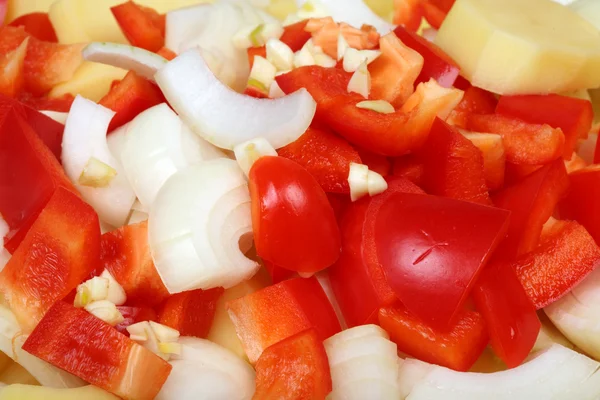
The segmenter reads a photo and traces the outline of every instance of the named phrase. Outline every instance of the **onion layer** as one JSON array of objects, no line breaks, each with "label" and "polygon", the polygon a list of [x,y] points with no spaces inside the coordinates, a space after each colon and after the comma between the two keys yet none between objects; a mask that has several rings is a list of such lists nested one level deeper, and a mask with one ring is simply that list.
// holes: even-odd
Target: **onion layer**
[{"label": "onion layer", "polygon": [[96,62],[109,65],[127,70],[131,70],[138,74],[150,80],[154,80],[154,74],[168,62],[165,58],[157,54],[144,49],[124,44],[92,42],[83,49],[83,58],[89,61]]},{"label": "onion layer", "polygon": [[258,99],[237,93],[224,86],[211,72],[202,56],[193,50],[180,55],[157,73],[156,80],[169,102],[193,131],[218,147],[230,150],[242,143],[262,136],[275,148],[280,148],[294,141],[304,133],[310,124],[316,111],[316,103],[305,89],[277,99]]},{"label": "onion layer", "polygon": [[256,262],[245,257],[239,246],[247,247],[242,242],[251,239],[252,227],[250,197],[247,182],[243,173],[235,161],[223,158],[201,163],[182,170],[170,177],[160,190],[150,210],[149,223],[149,243],[156,268],[170,293],[176,293],[189,290],[219,287],[229,288],[249,278],[255,274],[259,266]]}]

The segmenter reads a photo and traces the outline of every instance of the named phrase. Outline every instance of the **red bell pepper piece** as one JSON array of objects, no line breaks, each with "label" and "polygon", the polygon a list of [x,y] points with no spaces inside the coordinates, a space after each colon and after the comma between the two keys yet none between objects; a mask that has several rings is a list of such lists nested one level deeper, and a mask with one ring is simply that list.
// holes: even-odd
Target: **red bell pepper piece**
[{"label": "red bell pepper piece", "polygon": [[575,220],[585,227],[596,241],[596,243],[600,243],[600,204],[597,199],[600,197],[600,168],[596,165],[579,170],[569,175],[570,185],[570,189],[566,197],[560,204],[560,214],[561,218]]},{"label": "red bell pepper piece", "polygon": [[470,114],[493,114],[498,102],[494,94],[485,90],[472,86],[470,86],[464,90],[463,99],[451,113],[447,120],[449,124],[457,126],[461,128],[466,128],[468,119]]},{"label": "red bell pepper piece", "polygon": [[172,60],[177,57],[177,54],[171,50],[165,47],[163,47],[156,52],[156,53],[161,56],[168,60],[168,61]]},{"label": "red bell pepper piece", "polygon": [[572,290],[574,286],[582,280],[592,271],[600,265],[600,249],[591,236],[582,225],[573,221],[553,221],[550,225],[545,227],[539,245],[535,250],[520,257],[512,266],[516,271],[518,278],[536,307],[540,309],[557,300]]},{"label": "red bell pepper piece", "polygon": [[57,36],[47,13],[43,12],[33,12],[35,13],[25,14],[12,21],[9,25],[14,27],[23,26],[25,31],[37,39],[49,42],[58,42]]},{"label": "red bell pepper piece", "polygon": [[301,137],[294,142],[278,150],[278,155],[293,160],[308,170],[315,178],[326,192],[349,194],[350,192],[348,181],[349,168],[350,162],[361,163],[361,159],[358,152],[345,140],[326,129],[314,127],[309,127]]},{"label": "red bell pepper piece", "polygon": [[483,315],[494,351],[510,369],[521,364],[530,353],[537,339],[541,325],[534,306],[517,277],[513,269],[506,265],[491,262],[483,271],[473,290],[473,296],[477,310]]},{"label": "red bell pepper piece", "polygon": [[112,87],[110,91],[100,100],[99,104],[104,106],[116,112],[116,113],[109,126],[109,132],[110,132],[130,121],[136,116],[147,109],[159,104],[165,101],[164,97],[158,87],[146,79],[138,75],[134,72],[130,71],[119,83]]},{"label": "red bell pepper piece", "polygon": [[532,124],[513,118],[496,115],[486,115],[470,114],[467,121],[467,129],[478,132],[487,133],[496,133],[502,136],[505,148],[507,161],[516,164],[536,165],[548,163],[562,156],[564,150],[565,136],[561,130],[553,128],[548,125]]},{"label": "red bell pepper piece", "polygon": [[126,293],[128,305],[153,306],[158,305],[169,297],[169,293],[162,281],[153,263],[148,244],[148,225],[146,220],[137,224],[124,226],[114,231],[103,234],[101,242],[101,263],[123,287]]},{"label": "red bell pepper piece", "polygon": [[255,363],[259,358],[265,349],[309,328],[314,328],[320,340],[324,340],[341,330],[337,317],[327,297],[315,276],[308,279],[300,278],[288,280],[235,300],[226,303],[227,309],[250,362]]},{"label": "red bell pepper piece", "polygon": [[429,193],[455,199],[469,201],[482,204],[491,204],[486,181],[486,175],[484,169],[484,161],[482,153],[471,141],[466,138],[455,128],[450,126],[440,119],[436,117],[426,142],[417,154],[424,163],[423,188]]},{"label": "red bell pepper piece", "polygon": [[11,97],[16,97],[24,90],[25,80],[25,75],[24,71],[25,59],[27,53],[28,43],[24,41],[15,49],[8,53],[0,55],[0,94]]},{"label": "red bell pepper piece", "polygon": [[420,74],[415,81],[415,85],[422,82],[426,82],[433,78],[443,87],[452,87],[457,77],[459,76],[460,68],[457,63],[439,47],[421,36],[409,30],[402,26],[398,26],[394,31],[397,37],[406,45],[416,51],[423,56],[424,60],[423,67]]},{"label": "red bell pepper piece", "polygon": [[[411,313],[433,327],[445,330],[455,321],[467,298],[481,270],[506,233],[510,214],[506,211],[473,203],[429,195],[406,193],[396,193],[388,198],[374,218],[374,241],[379,261],[390,285],[394,292]],[[390,224],[390,221],[403,221],[397,224]]]},{"label": "red bell pepper piece", "polygon": [[[7,223],[10,229],[5,246],[13,254],[35,220],[53,194],[56,188],[62,187],[74,193],[78,193],[66,176],[55,156],[26,122],[17,106],[11,110],[7,108],[0,117],[0,186],[10,195],[0,196],[0,213]],[[41,118],[36,123],[36,127],[42,131],[46,125],[49,129],[47,133],[49,138],[54,125],[43,123]]]},{"label": "red bell pepper piece", "polygon": [[378,196],[363,199],[348,205],[340,222],[340,229],[342,236],[342,253],[337,263],[329,269],[329,276],[332,288],[345,320],[350,327],[376,322],[378,308],[390,305],[397,301],[396,296],[388,283],[383,270],[379,262],[375,247],[375,215],[388,198],[395,193],[424,193],[421,189],[406,179],[391,176],[388,180],[388,189]]},{"label": "red bell pepper piece", "polygon": [[520,182],[527,177],[543,167],[545,165],[531,165],[517,164],[506,162],[505,169],[505,186],[513,185]]},{"label": "red bell pepper piece", "polygon": [[207,336],[213,321],[216,309],[216,304],[219,298],[223,293],[223,288],[216,288],[205,291],[201,290],[196,290],[184,292],[172,295],[159,307],[158,316],[158,322],[162,324],[178,330],[182,336],[192,336],[202,338]]},{"label": "red bell pepper piece", "polygon": [[562,159],[558,159],[553,163],[542,168],[530,175],[519,183],[504,189],[496,194],[493,199],[497,207],[511,211],[511,219],[506,238],[502,244],[499,253],[508,258],[513,258],[533,250],[537,244],[544,224],[552,214],[557,204],[566,192],[569,185],[569,179]]},{"label": "red bell pepper piece", "polygon": [[113,14],[125,36],[133,46],[140,47],[153,52],[157,52],[164,46],[165,30],[165,16],[159,14],[152,9],[138,5],[131,1],[124,3],[111,8]]},{"label": "red bell pepper piece", "polygon": [[294,276],[295,272],[287,269],[282,268],[266,260],[262,260],[265,267],[271,278],[272,284],[276,284],[290,278],[290,277]]},{"label": "red bell pepper piece", "polygon": [[478,312],[463,310],[458,314],[456,323],[451,326],[449,330],[443,331],[430,327],[417,318],[401,305],[382,308],[379,312],[379,322],[382,328],[388,332],[391,340],[397,344],[398,350],[424,361],[444,366],[459,371],[466,371],[472,366],[488,344],[488,336],[483,318]]},{"label": "red bell pepper piece", "polygon": [[121,314],[124,318],[123,322],[122,322],[115,326],[115,329],[124,335],[129,337],[129,333],[126,328],[129,326],[139,322],[146,321],[155,321],[159,320],[156,313],[153,308],[147,307],[117,306],[117,308]]},{"label": "red bell pepper piece", "polygon": [[54,302],[63,298],[89,275],[92,270],[99,264],[100,240],[99,220],[94,210],[74,194],[62,188],[58,188],[25,237],[23,241],[0,274],[0,290],[18,319],[22,328],[27,332],[31,331]]},{"label": "red bell pepper piece", "polygon": [[421,4],[421,0],[394,0],[393,5],[394,5],[393,24],[401,25],[413,32],[417,32],[421,24],[422,18],[423,17]]},{"label": "red bell pepper piece", "polygon": [[467,132],[462,134],[475,145],[480,151],[483,157],[483,167],[486,184],[489,190],[496,190],[501,188],[504,184],[506,161],[504,146],[501,136],[493,134],[469,133]]},{"label": "red bell pepper piece", "polygon": [[574,152],[571,159],[569,160],[565,160],[565,167],[568,173],[570,174],[573,172],[578,171],[585,168],[589,166],[589,165],[580,155],[575,152]]},{"label": "red bell pepper piece", "polygon": [[[307,89],[317,103],[317,118],[350,142],[374,153],[389,156],[400,156],[418,148],[425,142],[432,124],[438,113],[442,112],[460,100],[462,92],[457,91],[441,93],[437,96],[424,96],[425,89],[417,90],[410,98],[411,109],[405,104],[406,109],[390,114],[382,114],[374,111],[356,108],[356,104],[364,100],[359,94],[346,92],[350,75],[339,69],[311,66],[298,68],[275,79],[285,93],[291,93],[303,87]],[[423,97],[437,97],[434,99],[427,99]]]},{"label": "red bell pepper piece", "polygon": [[594,164],[599,164],[600,162],[600,140],[596,140],[596,145],[594,153],[594,158],[593,160]]},{"label": "red bell pepper piece", "polygon": [[33,96],[29,93],[23,93],[18,97],[19,101],[36,110],[41,110],[63,112],[68,112],[75,98],[72,94],[66,94],[60,97],[52,98],[45,96],[37,97]]},{"label": "red bell pepper piece", "polygon": [[363,164],[368,166],[370,170],[376,172],[384,177],[391,174],[392,166],[390,159],[386,157],[369,151],[361,148],[357,148],[358,154],[362,163]]},{"label": "red bell pepper piece", "polygon": [[[311,39],[311,33],[304,30],[309,20],[304,20],[285,27],[282,35],[279,40],[280,40],[291,48],[291,50],[295,52],[300,50],[309,39]],[[248,57],[251,68],[254,61],[254,56],[258,55],[259,56],[266,57],[266,49],[264,45],[260,47],[253,47],[248,49]]]},{"label": "red bell pepper piece", "polygon": [[253,397],[254,400],[268,400],[272,399],[287,400],[310,399],[324,399],[332,391],[332,384],[328,359],[321,339],[313,328],[299,333],[269,347],[263,352],[255,366],[256,372],[256,390]]},{"label": "red bell pepper piece", "polygon": [[252,86],[247,86],[243,93],[248,96],[249,96],[260,99],[269,98],[268,93],[264,92],[257,88]]},{"label": "red bell pepper piece", "polygon": [[424,162],[418,157],[413,154],[408,154],[408,155],[397,157],[393,159],[393,170],[392,172],[394,176],[402,177],[407,179],[415,184],[420,187],[423,185],[424,169]]},{"label": "red bell pepper piece", "polygon": [[0,54],[6,54],[11,51],[17,48],[26,38],[31,35],[26,32],[24,27],[16,27],[4,26],[0,28]]},{"label": "red bell pepper piece", "polygon": [[422,4],[422,9],[423,15],[426,20],[432,27],[439,30],[447,14],[450,10],[455,0],[424,0]]},{"label": "red bell pepper piece", "polygon": [[590,101],[556,94],[543,95],[505,96],[501,95],[496,112],[502,115],[520,119],[531,124],[546,124],[556,128],[560,128],[564,134],[565,140],[563,156],[566,160],[570,159],[580,138],[586,138],[592,126],[593,120],[593,109]]},{"label": "red bell pepper piece", "polygon": [[117,331],[111,326],[82,309],[76,308],[59,300],[50,308],[45,316],[23,345],[23,349],[33,355],[86,381],[127,400],[150,400],[155,398],[171,371],[171,365],[161,358]]}]

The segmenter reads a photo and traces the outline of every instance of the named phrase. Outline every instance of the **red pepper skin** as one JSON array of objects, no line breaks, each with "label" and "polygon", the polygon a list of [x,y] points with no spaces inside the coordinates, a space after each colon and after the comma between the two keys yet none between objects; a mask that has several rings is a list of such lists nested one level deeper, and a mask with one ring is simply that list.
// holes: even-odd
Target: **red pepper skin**
[{"label": "red pepper skin", "polygon": [[274,284],[281,282],[290,278],[295,275],[294,271],[288,270],[280,267],[268,261],[263,260],[264,265],[271,278],[271,282]]},{"label": "red pepper skin", "polygon": [[239,337],[251,363],[255,363],[267,348],[307,329],[314,328],[320,340],[324,340],[341,330],[337,317],[326,295],[315,276],[307,279],[301,278],[290,279],[225,304]]},{"label": "red pepper skin", "polygon": [[52,306],[39,324],[24,343],[23,349],[33,355],[44,360],[126,400],[150,400],[155,398],[171,371],[171,365],[160,357],[131,340],[108,324],[82,309],[76,308],[69,304],[59,301]]},{"label": "red pepper skin", "polygon": [[365,149],[357,148],[358,154],[360,157],[361,163],[368,166],[370,170],[376,172],[384,177],[390,175],[392,170],[392,164],[391,160],[387,157],[377,154],[371,152]]},{"label": "red pepper skin", "polygon": [[223,293],[223,288],[215,288],[208,290],[193,290],[172,295],[159,307],[158,316],[158,322],[179,331],[182,336],[190,336],[202,338],[206,338],[212,325],[216,309],[216,304],[218,300]]},{"label": "red pepper skin", "polygon": [[423,16],[421,4],[421,0],[394,0],[394,8],[393,23],[397,25],[403,26],[408,30],[416,33],[420,27]]},{"label": "red pepper skin", "polygon": [[121,81],[114,85],[111,89],[99,102],[99,104],[116,112],[116,114],[111,121],[108,131],[110,132],[130,121],[140,113],[148,109],[165,101],[164,97],[158,87],[153,83],[131,71]]},{"label": "red pepper skin", "polygon": [[140,47],[152,52],[157,52],[164,46],[165,28],[165,16],[159,14],[155,11],[149,8],[138,5],[131,1],[127,2],[111,8],[111,11],[124,34],[128,40],[133,46]]},{"label": "red pepper skin", "polygon": [[421,6],[423,11],[423,15],[427,22],[434,28],[439,30],[446,16],[450,10],[453,5],[455,0],[424,0]]},{"label": "red pepper skin", "polygon": [[443,331],[430,327],[412,314],[402,304],[391,307],[381,308],[378,314],[380,326],[389,333],[390,339],[398,345],[398,350],[408,354],[423,361],[447,367],[459,371],[467,371],[472,366],[488,344],[488,336],[483,318],[478,312],[463,310],[458,314],[456,323],[447,330]]},{"label": "red pepper skin", "polygon": [[401,157],[397,157],[393,159],[393,164],[392,175],[405,178],[422,188],[424,180],[424,162],[418,157],[413,154],[409,154]]},{"label": "red pepper skin", "polygon": [[365,198],[348,205],[340,222],[340,228],[342,235],[342,253],[337,263],[328,270],[332,289],[338,302],[343,315],[349,327],[372,323],[376,323],[378,309],[383,306],[388,306],[394,303],[397,299],[395,294],[389,285],[378,259],[375,247],[375,215],[391,194],[407,192],[425,194],[421,189],[406,179],[398,177],[388,177],[388,190],[377,196]]},{"label": "red pepper skin", "polygon": [[563,156],[566,160],[570,160],[579,139],[586,138],[592,126],[593,120],[593,111],[591,102],[586,100],[554,94],[544,95],[501,96],[496,110],[497,114],[520,119],[531,124],[546,124],[561,129],[565,137]]},{"label": "red pepper skin", "polygon": [[457,77],[459,76],[460,68],[453,59],[449,56],[440,48],[426,39],[402,26],[398,26],[394,31],[397,37],[407,46],[418,52],[424,59],[423,67],[420,74],[415,82],[415,86],[422,82],[426,82],[433,78],[443,87],[452,87]]},{"label": "red pepper skin", "polygon": [[511,219],[506,238],[499,249],[499,253],[508,259],[513,258],[534,250],[539,240],[543,225],[553,213],[556,206],[560,200],[566,193],[569,186],[569,180],[562,158],[536,171],[515,185],[507,187],[495,195],[493,199],[495,206],[511,211]]},{"label": "red pepper skin", "polygon": [[99,220],[94,210],[76,195],[62,188],[58,188],[36,220],[22,242],[0,274],[0,290],[16,316],[25,332],[30,332],[54,302],[63,298],[88,276],[99,265],[100,237]]},{"label": "red pepper skin", "polygon": [[493,114],[498,102],[494,94],[483,89],[472,86],[465,88],[463,98],[461,101],[450,114],[447,120],[449,124],[462,128],[466,128],[468,119],[470,114]]},{"label": "red pepper skin", "polygon": [[156,52],[156,53],[161,56],[170,61],[177,57],[177,54],[171,50],[165,47],[163,47]]},{"label": "red pepper skin", "polygon": [[591,236],[583,226],[573,221],[556,221],[549,227],[545,227],[539,246],[533,251],[524,255],[512,264],[522,285],[538,310],[557,300],[566,294],[600,264],[600,249]]},{"label": "red pepper skin", "polygon": [[322,400],[332,391],[332,384],[328,359],[321,339],[313,328],[286,339],[269,347],[264,351],[256,364],[256,391],[253,396],[253,400],[268,400],[272,399],[289,400],[309,399]]},{"label": "red pepper skin", "polygon": [[565,219],[574,220],[583,225],[596,241],[596,243],[600,243],[600,204],[597,200],[600,195],[600,170],[597,165],[593,165],[574,172],[569,175],[570,187],[566,197],[560,204],[560,216]]},{"label": "red pepper skin", "polygon": [[362,163],[361,158],[356,150],[345,140],[326,129],[314,127],[309,127],[305,133],[294,142],[278,150],[278,155],[293,160],[307,169],[319,183],[325,192],[334,193],[349,194],[350,190],[348,182],[349,167],[350,163]]},{"label": "red pepper skin", "polygon": [[24,104],[36,110],[41,110],[61,112],[68,112],[75,98],[72,94],[65,94],[60,97],[52,97],[52,98],[45,96],[37,97],[33,96],[29,93],[22,93],[18,96],[18,100]]},{"label": "red pepper skin", "polygon": [[480,150],[454,128],[450,126],[437,117],[434,122],[427,140],[425,144],[417,154],[424,166],[423,187],[428,193],[460,200],[470,201],[481,204],[491,204],[487,187],[483,156]]},{"label": "red pepper skin", "polygon": [[47,13],[41,12],[36,12],[23,15],[13,21],[8,25],[14,27],[23,26],[26,32],[30,34],[37,39],[50,42],[58,42],[57,36]]},{"label": "red pepper skin", "polygon": [[493,350],[509,368],[514,368],[521,364],[530,353],[537,339],[541,326],[535,307],[518,279],[513,269],[506,265],[493,262],[486,266],[473,290],[473,297],[477,309],[484,317]]}]

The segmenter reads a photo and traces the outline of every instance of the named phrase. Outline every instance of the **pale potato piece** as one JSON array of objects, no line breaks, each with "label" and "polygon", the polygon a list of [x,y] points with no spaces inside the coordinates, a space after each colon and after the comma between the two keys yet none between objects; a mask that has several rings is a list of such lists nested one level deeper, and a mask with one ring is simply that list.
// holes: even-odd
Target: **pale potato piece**
[{"label": "pale potato piece", "polygon": [[9,0],[8,5],[6,19],[7,23],[23,15],[35,12],[47,12],[52,4],[56,0]]},{"label": "pale potato piece", "polygon": [[592,24],[598,29],[600,29],[600,2],[596,0],[578,0],[572,3],[568,6]]},{"label": "pale potato piece", "polygon": [[13,384],[0,389],[0,400],[89,400],[119,400],[119,398],[99,388],[90,385],[78,388],[64,389],[60,389],[37,386],[18,384]]},{"label": "pale potato piece", "polygon": [[123,79],[127,72],[126,70],[103,64],[84,61],[70,80],[54,87],[49,94],[50,97],[59,97],[66,94],[79,95],[96,102],[109,92],[111,85],[113,81]]}]

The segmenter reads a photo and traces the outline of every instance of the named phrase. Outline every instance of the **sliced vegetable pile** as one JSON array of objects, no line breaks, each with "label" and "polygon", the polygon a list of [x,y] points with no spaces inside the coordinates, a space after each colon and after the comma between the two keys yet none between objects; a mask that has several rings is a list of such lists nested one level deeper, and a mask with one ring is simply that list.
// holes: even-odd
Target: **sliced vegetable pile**
[{"label": "sliced vegetable pile", "polygon": [[12,1],[0,3],[5,24],[0,27],[0,270],[0,383],[0,399],[307,399],[600,399],[600,246],[600,145],[598,139],[600,68],[600,33],[596,26],[600,11],[585,0],[567,6],[544,0],[362,0],[221,0],[204,4],[194,0]]}]

